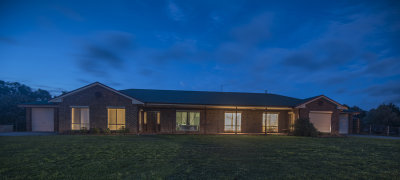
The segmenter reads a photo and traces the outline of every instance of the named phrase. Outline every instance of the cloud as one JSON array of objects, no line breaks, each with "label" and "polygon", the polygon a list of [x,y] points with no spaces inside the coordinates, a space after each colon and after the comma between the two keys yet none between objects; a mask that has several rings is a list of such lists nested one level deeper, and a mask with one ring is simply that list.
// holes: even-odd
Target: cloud
[{"label": "cloud", "polygon": [[400,58],[393,57],[389,57],[391,58],[379,59],[370,63],[368,63],[363,73],[378,76],[387,76],[400,75],[400,70],[399,72],[400,66]]},{"label": "cloud", "polygon": [[157,63],[161,62],[162,63],[173,61],[195,61],[203,59],[205,57],[205,53],[203,52],[198,48],[197,41],[192,39],[186,39],[184,40],[175,42],[172,46],[167,49],[163,50],[156,50],[155,56],[154,54],[153,57]]},{"label": "cloud", "polygon": [[366,88],[361,91],[361,93],[365,93],[372,97],[382,98],[383,102],[387,103],[391,103],[389,102],[400,104],[400,81],[392,81],[382,84],[374,85],[370,87]]},{"label": "cloud", "polygon": [[301,68],[309,70],[310,70],[316,67],[314,66],[319,66],[319,64],[314,58],[312,53],[302,51],[304,52],[296,52],[290,55],[288,55],[288,57],[284,59],[283,64],[283,65]]},{"label": "cloud", "polygon": [[344,65],[351,62],[356,56],[358,50],[357,50],[350,44],[340,40],[324,39],[323,40],[315,41],[300,49],[292,51],[287,57],[283,59],[282,63],[287,66],[294,67],[307,70],[313,69],[314,70],[321,70],[329,68],[333,68]]},{"label": "cloud", "polygon": [[169,17],[175,21],[181,21],[185,20],[185,16],[182,10],[176,3],[171,0],[169,0],[167,6],[167,10]]},{"label": "cloud", "polygon": [[95,39],[94,39],[89,42],[84,43],[83,47],[83,51],[80,55],[78,59],[78,66],[84,71],[91,74],[98,76],[107,76],[110,69],[119,70],[123,69],[123,65],[126,60],[123,58],[125,54],[133,48],[133,35],[123,32],[111,31],[113,32],[103,32],[98,34]]}]

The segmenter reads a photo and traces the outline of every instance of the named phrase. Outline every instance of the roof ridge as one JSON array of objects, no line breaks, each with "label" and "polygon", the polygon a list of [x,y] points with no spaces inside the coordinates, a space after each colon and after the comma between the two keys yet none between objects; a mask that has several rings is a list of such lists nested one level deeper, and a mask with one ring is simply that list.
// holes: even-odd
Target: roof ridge
[{"label": "roof ridge", "polygon": [[130,88],[132,89],[128,89],[118,90],[119,91],[139,90],[146,90],[163,91],[169,91],[191,92],[197,92],[214,93],[218,93],[225,94],[229,93],[236,94],[257,94],[262,95],[260,94],[272,95],[284,97],[290,98],[298,100],[303,100],[303,99],[287,96],[278,94],[270,93],[263,93],[245,92],[226,92],[214,91],[210,91],[192,90],[174,90],[156,89],[140,89]]}]

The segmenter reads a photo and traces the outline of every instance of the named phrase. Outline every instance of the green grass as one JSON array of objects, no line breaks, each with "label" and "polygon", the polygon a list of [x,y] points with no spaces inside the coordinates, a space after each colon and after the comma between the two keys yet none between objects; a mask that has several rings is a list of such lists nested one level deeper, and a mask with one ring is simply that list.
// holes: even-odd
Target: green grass
[{"label": "green grass", "polygon": [[179,135],[136,136],[61,136],[0,137],[0,179],[127,179],[202,179],[206,178],[219,179],[302,179],[306,178],[323,179],[395,179],[400,177],[400,140],[357,138],[309,138],[285,136],[269,136],[221,135],[217,136]]}]

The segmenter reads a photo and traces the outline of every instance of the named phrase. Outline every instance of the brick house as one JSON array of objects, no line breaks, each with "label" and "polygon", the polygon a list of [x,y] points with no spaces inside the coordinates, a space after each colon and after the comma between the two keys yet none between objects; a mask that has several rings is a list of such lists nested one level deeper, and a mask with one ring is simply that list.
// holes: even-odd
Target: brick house
[{"label": "brick house", "polygon": [[83,128],[89,129],[94,128],[116,130],[127,127],[131,133],[140,134],[214,134],[233,133],[237,134],[250,133],[260,134],[265,133],[287,133],[293,130],[295,119],[300,118],[309,118],[319,132],[335,134],[347,134],[352,132],[351,114],[346,113],[346,107],[323,95],[305,99],[300,99],[268,93],[245,93],[223,92],[191,91],[161,90],[138,89],[116,90],[103,84],[95,82],[45,102],[38,102],[23,104],[26,109],[27,131],[53,131],[62,133]]}]

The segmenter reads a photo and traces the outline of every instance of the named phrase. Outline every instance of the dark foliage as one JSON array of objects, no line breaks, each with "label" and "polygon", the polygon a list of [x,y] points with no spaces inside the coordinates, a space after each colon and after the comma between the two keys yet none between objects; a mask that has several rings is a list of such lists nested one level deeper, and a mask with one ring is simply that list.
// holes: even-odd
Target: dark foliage
[{"label": "dark foliage", "polygon": [[90,134],[100,134],[101,132],[102,131],[98,128],[91,128],[90,130]]},{"label": "dark foliage", "polygon": [[372,131],[375,132],[380,133],[386,131],[387,126],[394,127],[400,127],[400,111],[399,107],[391,103],[389,104],[383,104],[379,106],[375,109],[371,109],[367,114],[363,120],[366,125],[371,125]]},{"label": "dark foliage", "polygon": [[50,99],[51,97],[49,92],[45,90],[39,89],[35,91],[26,85],[15,82],[6,82],[0,80],[0,124],[7,124],[14,125],[17,131],[22,131],[26,129],[25,122],[25,110],[17,106],[23,103],[35,101],[45,101]]},{"label": "dark foliage", "polygon": [[310,122],[308,118],[301,118],[296,120],[294,130],[293,135],[298,136],[303,136],[316,137],[318,134],[318,132],[311,122]]}]

